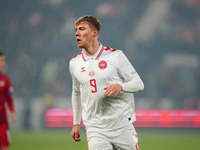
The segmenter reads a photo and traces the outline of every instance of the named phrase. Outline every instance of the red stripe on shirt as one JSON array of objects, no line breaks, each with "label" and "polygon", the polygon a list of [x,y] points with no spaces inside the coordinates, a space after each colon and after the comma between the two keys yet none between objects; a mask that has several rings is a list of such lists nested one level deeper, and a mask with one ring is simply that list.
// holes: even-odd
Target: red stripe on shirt
[{"label": "red stripe on shirt", "polygon": [[103,52],[104,51],[104,47],[102,46],[101,50],[95,59],[96,61],[98,59]]},{"label": "red stripe on shirt", "polygon": [[85,62],[86,60],[84,56],[82,51],[79,55],[82,55],[82,58]]}]

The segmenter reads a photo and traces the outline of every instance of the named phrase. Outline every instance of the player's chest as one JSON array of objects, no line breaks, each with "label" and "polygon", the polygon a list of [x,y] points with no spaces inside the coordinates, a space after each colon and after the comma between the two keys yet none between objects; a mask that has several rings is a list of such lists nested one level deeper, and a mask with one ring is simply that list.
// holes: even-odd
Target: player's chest
[{"label": "player's chest", "polygon": [[117,68],[116,68],[114,63],[108,60],[87,60],[86,62],[82,63],[76,67],[75,71],[75,75],[79,82],[81,83],[85,83],[91,80],[91,79],[95,79],[104,82],[102,81],[108,80],[117,74]]}]

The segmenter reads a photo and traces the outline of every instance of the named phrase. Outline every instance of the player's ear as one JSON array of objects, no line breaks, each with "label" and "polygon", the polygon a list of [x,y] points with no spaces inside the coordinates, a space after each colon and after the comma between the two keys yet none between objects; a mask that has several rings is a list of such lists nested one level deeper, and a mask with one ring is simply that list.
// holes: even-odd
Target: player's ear
[{"label": "player's ear", "polygon": [[94,30],[93,34],[93,38],[94,37],[98,36],[98,30]]}]

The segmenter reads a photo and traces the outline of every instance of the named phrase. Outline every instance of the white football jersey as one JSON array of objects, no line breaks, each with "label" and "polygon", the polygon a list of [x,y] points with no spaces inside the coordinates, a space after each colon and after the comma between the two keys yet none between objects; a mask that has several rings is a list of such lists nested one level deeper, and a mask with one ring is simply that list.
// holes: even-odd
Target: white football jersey
[{"label": "white football jersey", "polygon": [[[144,86],[142,81],[137,73],[122,51],[103,46],[100,44],[98,51],[92,57],[88,57],[84,52],[81,53],[70,61],[70,65],[69,67],[73,82],[72,99],[73,117],[74,119],[73,124],[80,124],[82,115],[83,122],[87,130],[99,130],[106,131],[115,129],[123,127],[131,123],[136,120],[135,113],[135,105],[134,100],[133,93],[138,91],[143,90]],[[123,90],[115,97],[111,96],[104,96],[105,91],[104,88],[112,84],[118,84],[122,85]]]}]

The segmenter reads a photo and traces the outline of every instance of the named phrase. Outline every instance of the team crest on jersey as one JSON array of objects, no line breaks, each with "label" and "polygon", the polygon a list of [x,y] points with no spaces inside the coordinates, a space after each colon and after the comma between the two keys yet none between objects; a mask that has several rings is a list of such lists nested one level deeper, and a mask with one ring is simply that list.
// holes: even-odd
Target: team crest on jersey
[{"label": "team crest on jersey", "polygon": [[84,66],[83,68],[82,66],[81,71],[81,72],[85,72],[86,71]]},{"label": "team crest on jersey", "polygon": [[89,72],[88,76],[89,75],[91,77],[95,75],[95,73],[96,72],[93,71]]},{"label": "team crest on jersey", "polygon": [[99,62],[98,67],[101,69],[106,69],[107,67],[107,62],[103,60]]},{"label": "team crest on jersey", "polygon": [[5,85],[4,81],[0,81],[0,86],[3,87]]}]

